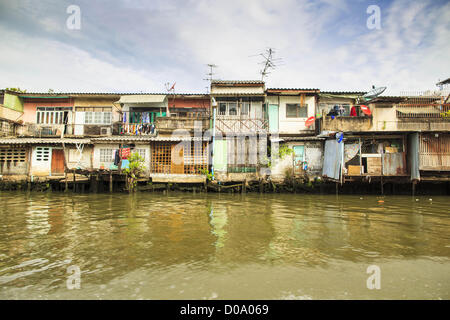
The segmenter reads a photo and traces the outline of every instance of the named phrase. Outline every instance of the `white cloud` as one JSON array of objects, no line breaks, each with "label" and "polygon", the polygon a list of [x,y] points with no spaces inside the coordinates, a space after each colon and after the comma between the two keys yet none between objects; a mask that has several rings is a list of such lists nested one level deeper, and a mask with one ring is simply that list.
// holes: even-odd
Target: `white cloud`
[{"label": "white cloud", "polygon": [[276,56],[283,58],[284,63],[269,76],[267,85],[275,87],[314,87],[326,90],[367,90],[372,84],[389,86],[388,94],[410,89],[428,89],[440,78],[449,77],[450,33],[448,22],[450,18],[450,5],[397,0],[382,8],[382,30],[369,30],[365,27],[366,9],[362,2],[334,1],[323,0],[315,2],[287,0],[274,2],[269,0],[229,1],[194,0],[179,2],[158,0],[149,5],[144,1],[121,1],[119,7],[104,8],[91,2],[80,2],[84,16],[83,29],[79,34],[60,29],[58,25],[63,19],[45,16],[45,7],[34,12],[27,1],[23,7],[43,31],[39,36],[13,31],[14,27],[1,29],[5,45],[0,53],[1,76],[0,87],[15,86],[45,90],[49,88],[78,91],[163,91],[165,82],[177,81],[177,90],[204,92],[207,84],[203,79],[207,70],[206,63],[218,64],[218,76],[223,79],[258,79],[261,58],[253,56],[270,46],[276,48]]}]

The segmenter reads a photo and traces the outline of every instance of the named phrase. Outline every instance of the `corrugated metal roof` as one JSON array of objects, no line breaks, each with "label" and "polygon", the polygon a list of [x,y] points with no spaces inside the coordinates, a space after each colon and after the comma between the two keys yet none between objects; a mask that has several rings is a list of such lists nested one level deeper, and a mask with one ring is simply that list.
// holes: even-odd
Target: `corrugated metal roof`
[{"label": "corrugated metal roof", "polygon": [[126,103],[134,104],[155,103],[162,103],[166,100],[167,96],[168,95],[147,95],[141,94],[143,95],[124,95],[120,97],[119,101],[116,102],[119,103]]},{"label": "corrugated metal roof", "polygon": [[319,93],[324,94],[334,94],[338,95],[340,94],[344,95],[348,94],[363,95],[367,93],[368,92],[362,91],[322,91]]},{"label": "corrugated metal roof", "polygon": [[264,84],[264,81],[258,80],[213,80],[212,79],[211,84]]},{"label": "corrugated metal roof", "polygon": [[267,88],[266,91],[282,91],[280,90],[287,91],[320,91],[320,89],[316,88]]},{"label": "corrugated metal roof", "polygon": [[211,138],[199,138],[187,136],[173,136],[165,137],[157,136],[159,137],[151,136],[112,136],[108,137],[92,138],[91,141],[94,142],[118,142],[123,141],[132,142],[136,142],[159,141],[171,141],[175,142],[180,141],[209,141]]},{"label": "corrugated metal roof", "polygon": [[66,144],[77,144],[75,143],[91,144],[91,140],[89,139],[76,139],[62,138],[64,139],[58,138],[3,138],[5,139],[0,139],[0,144],[62,144],[63,142]]}]

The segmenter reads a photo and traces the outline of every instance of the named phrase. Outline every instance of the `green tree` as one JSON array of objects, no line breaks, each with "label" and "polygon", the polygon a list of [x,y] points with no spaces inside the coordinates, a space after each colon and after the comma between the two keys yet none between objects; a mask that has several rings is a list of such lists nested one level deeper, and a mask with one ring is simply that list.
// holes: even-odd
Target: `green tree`
[{"label": "green tree", "polygon": [[123,170],[126,175],[127,187],[129,192],[134,192],[136,191],[137,183],[138,178],[143,174],[146,168],[144,164],[144,159],[137,153],[132,153],[128,160],[129,160],[129,167]]},{"label": "green tree", "polygon": [[8,88],[4,89],[7,90],[19,93],[26,93],[27,91],[28,90],[23,90],[19,88]]}]

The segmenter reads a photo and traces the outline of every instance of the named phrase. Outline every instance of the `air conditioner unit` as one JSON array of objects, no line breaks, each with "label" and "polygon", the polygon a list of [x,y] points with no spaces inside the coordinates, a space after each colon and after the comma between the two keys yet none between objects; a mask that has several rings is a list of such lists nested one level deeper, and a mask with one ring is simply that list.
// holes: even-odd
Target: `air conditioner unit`
[{"label": "air conditioner unit", "polygon": [[100,135],[110,136],[111,134],[111,128],[109,127],[101,127],[100,130]]}]

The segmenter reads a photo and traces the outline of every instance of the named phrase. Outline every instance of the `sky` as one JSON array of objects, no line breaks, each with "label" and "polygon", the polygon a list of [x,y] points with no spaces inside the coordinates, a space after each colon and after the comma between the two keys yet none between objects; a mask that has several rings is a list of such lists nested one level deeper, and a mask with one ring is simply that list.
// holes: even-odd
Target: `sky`
[{"label": "sky", "polygon": [[[206,0],[54,0],[0,0],[0,33],[2,41],[0,52],[0,88],[19,87],[30,92],[46,92],[51,89],[57,92],[166,92],[165,83],[175,84],[175,91],[179,93],[205,93],[209,84],[207,80],[208,64],[216,64],[214,79],[226,80],[260,80],[263,57],[258,55],[273,47],[278,66],[264,79],[267,87],[319,88],[323,91],[368,91],[372,85],[388,87],[386,94],[436,89],[435,83],[450,76],[450,1],[430,0],[394,0],[390,1],[362,0],[277,0],[228,0],[224,1]],[[80,7],[79,29],[73,29],[73,11],[66,12],[70,4]],[[367,11],[373,4],[380,9],[379,20],[374,20],[374,11]],[[379,29],[372,27],[374,21],[379,21]]]}]

